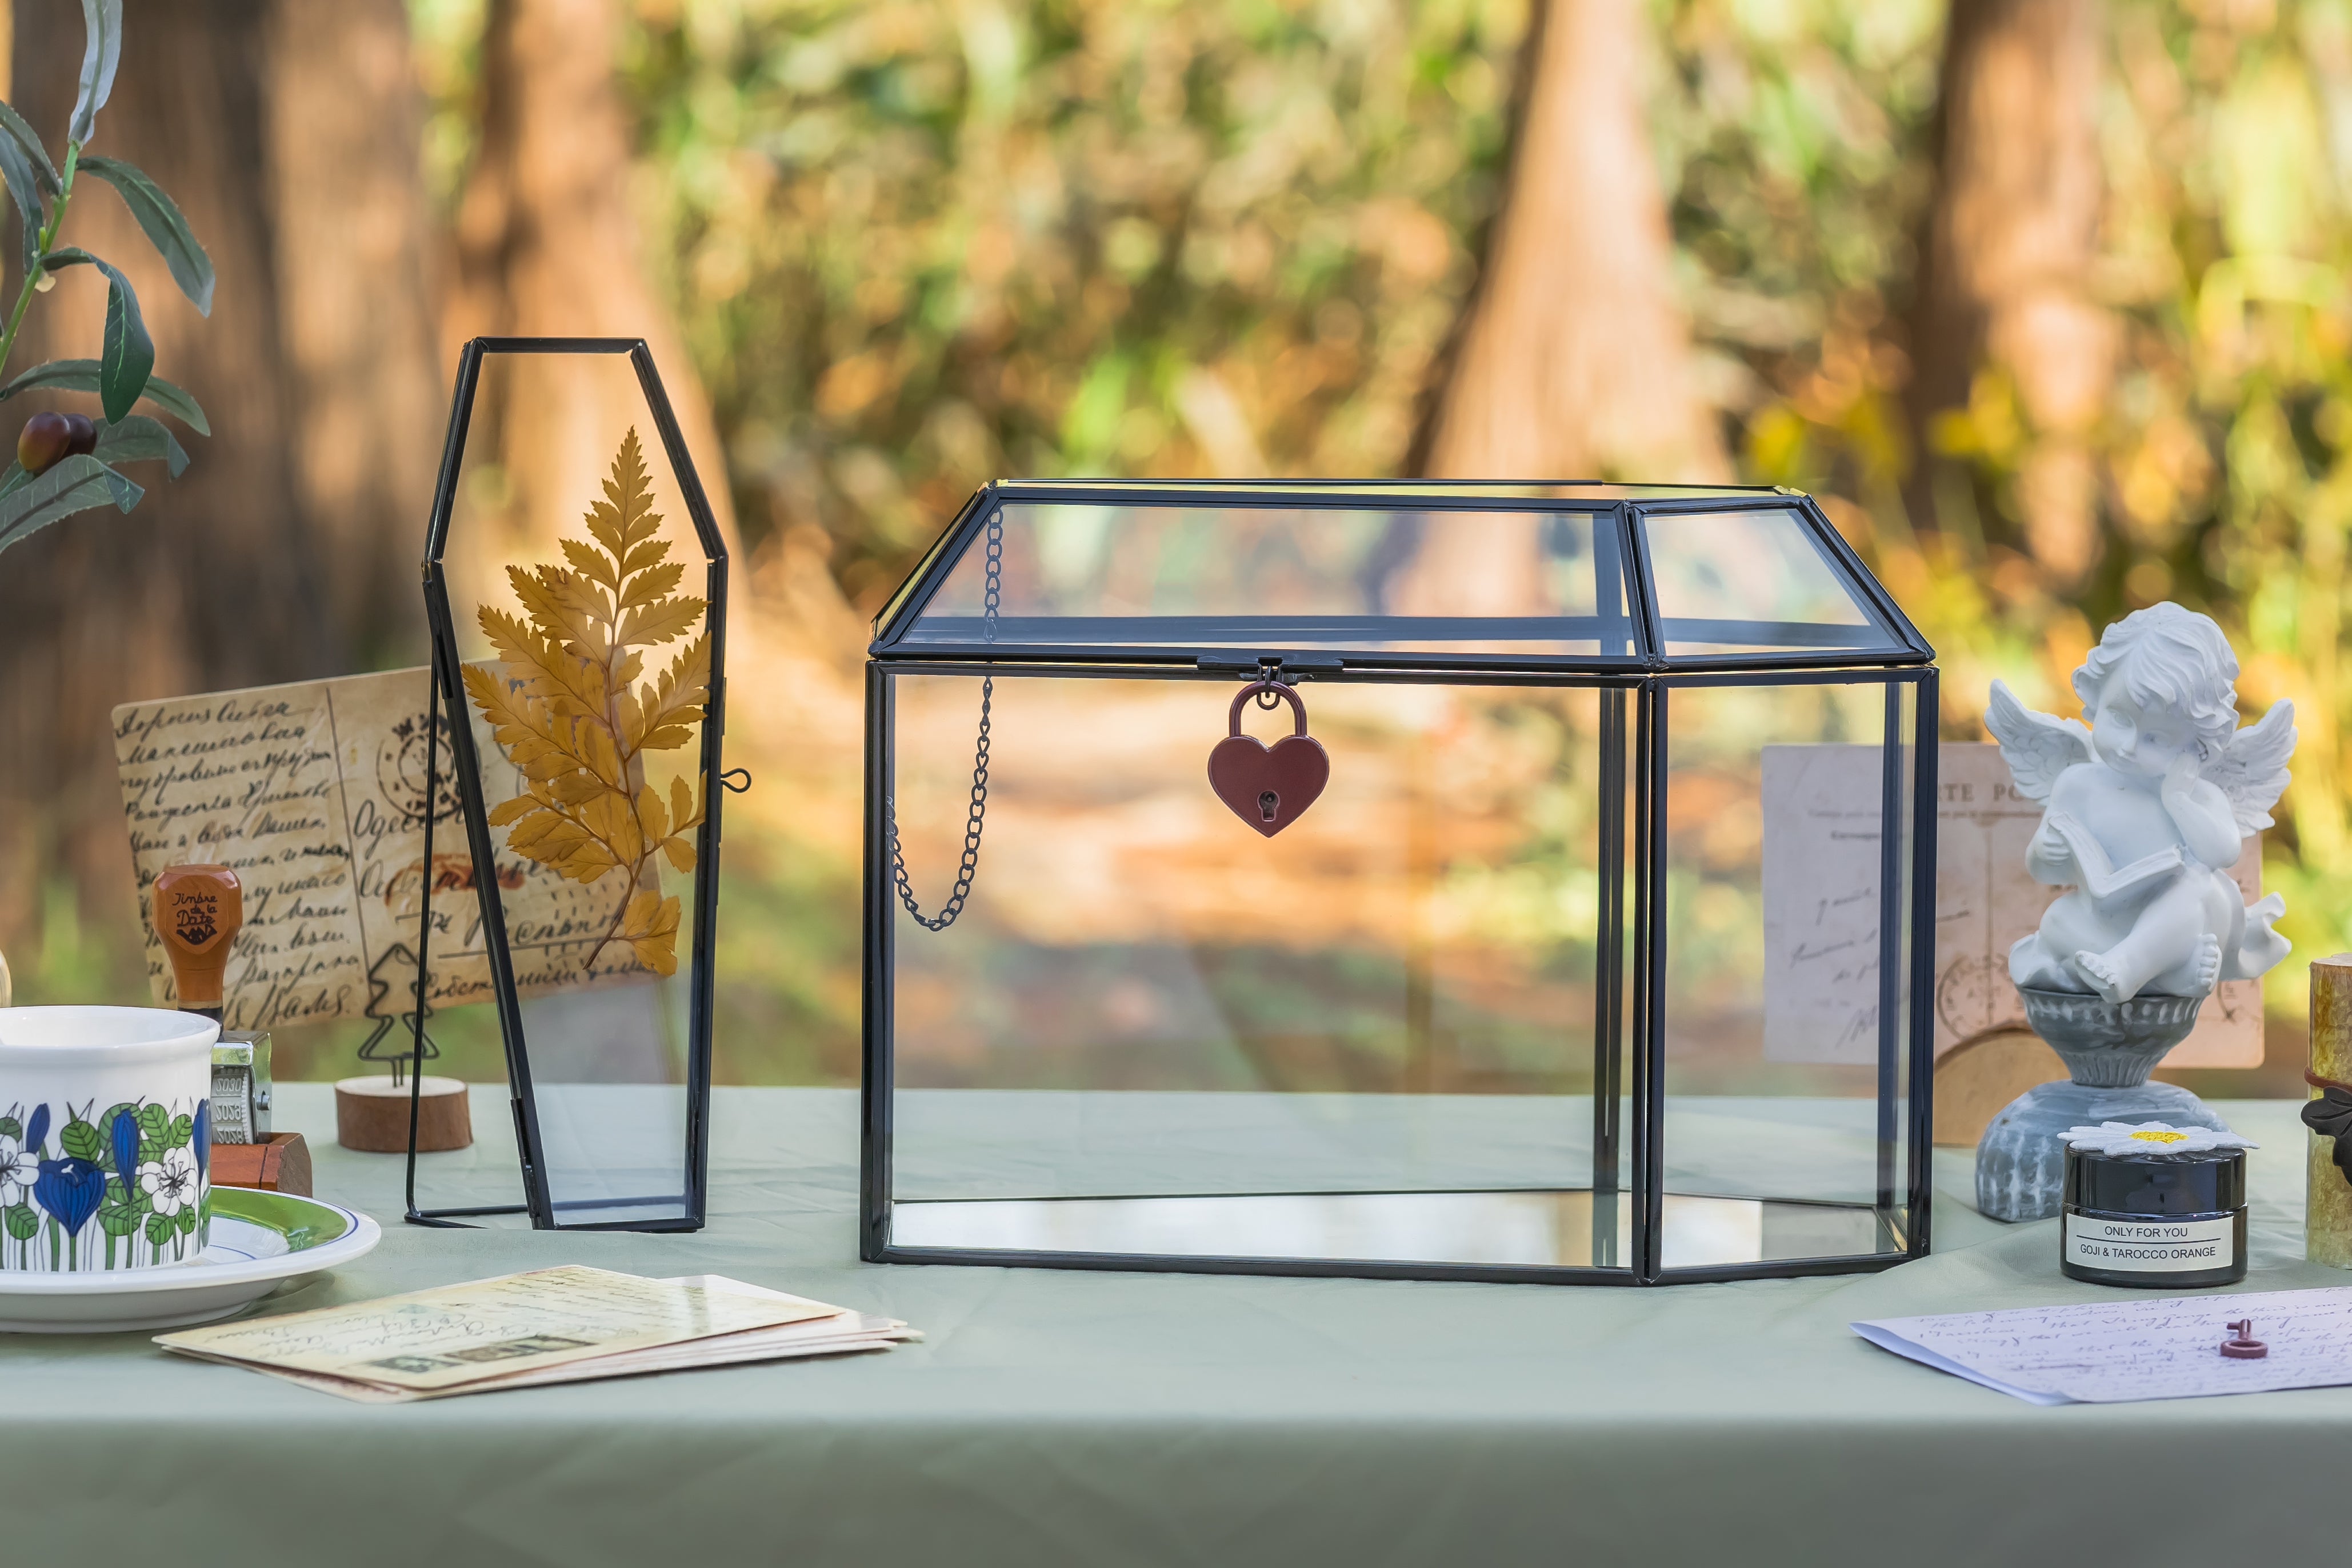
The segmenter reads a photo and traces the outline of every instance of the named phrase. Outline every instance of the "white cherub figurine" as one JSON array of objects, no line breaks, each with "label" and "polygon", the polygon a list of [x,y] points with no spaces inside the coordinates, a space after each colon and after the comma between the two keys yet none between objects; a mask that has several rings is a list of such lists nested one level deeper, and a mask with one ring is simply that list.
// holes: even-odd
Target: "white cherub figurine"
[{"label": "white cherub figurine", "polygon": [[2272,929],[2284,907],[2275,892],[2249,908],[2228,869],[2239,858],[2244,835],[2273,825],[2269,813],[2290,777],[2284,765],[2296,740],[2291,702],[2276,702],[2258,723],[2238,729],[2233,684],[2240,667],[2212,619],[2166,602],[2140,610],[2112,625],[2072,679],[2090,725],[2032,710],[1995,679],[1986,717],[2021,795],[2045,806],[2027,851],[2027,868],[2039,882],[2072,888],[2047,909],[2038,931],[2011,947],[2011,977],[2021,987],[2095,993],[2114,1004],[2139,995],[2204,996],[2222,979],[2257,977],[2285,957],[2291,944]]}]

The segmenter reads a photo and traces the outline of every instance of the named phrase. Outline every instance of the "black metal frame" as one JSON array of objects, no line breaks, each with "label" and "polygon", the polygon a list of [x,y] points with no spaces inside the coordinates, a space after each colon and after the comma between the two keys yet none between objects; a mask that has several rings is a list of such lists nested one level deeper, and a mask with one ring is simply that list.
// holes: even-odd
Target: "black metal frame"
[{"label": "black metal frame", "polygon": [[[642,339],[478,337],[461,351],[422,568],[431,647],[426,800],[438,785],[440,711],[446,705],[450,747],[483,922],[484,943],[500,1026],[526,1202],[517,1205],[420,1210],[415,1198],[418,1095],[413,1072],[405,1218],[411,1224],[446,1227],[483,1215],[528,1214],[534,1228],[676,1232],[700,1229],[707,1205],[716,915],[722,798],[729,790],[721,765],[729,557],[725,542],[646,342]],[[706,560],[706,625],[712,652],[700,749],[706,815],[698,831],[688,1039],[685,1192],[635,1201],[682,1205],[686,1215],[644,1220],[563,1224],[562,1209],[625,1207],[628,1201],[554,1201],[549,1190],[531,1073],[476,752],[467,712],[444,556],[483,360],[489,355],[619,355],[629,360]],[[412,1051],[421,1070],[431,922],[429,887],[418,942],[417,1019]],[[428,809],[423,853],[431,864],[433,824]]]},{"label": "black metal frame", "polygon": [[[906,636],[998,506],[1025,503],[1178,504],[1212,498],[1227,508],[1352,510],[1409,508],[1422,511],[1578,513],[1593,516],[1596,554],[1612,543],[1622,570],[1624,591],[1633,607],[1633,647],[1623,654],[1449,654],[1295,647],[1295,653],[1343,651],[1349,668],[1573,673],[1829,668],[1930,664],[1935,653],[1810,497],[1782,489],[1730,488],[1694,497],[1582,505],[1510,495],[1476,496],[1447,484],[1442,496],[1415,495],[1410,486],[1339,486],[1305,494],[1244,489],[1228,494],[1144,485],[1126,486],[997,482],[974,494],[878,613],[869,655],[911,658],[1101,664],[1190,664],[1202,656],[1202,646],[1025,644],[1003,630],[1020,617],[1000,616],[996,637],[909,645]],[[1654,610],[1646,519],[1740,510],[1795,511],[1817,545],[1839,563],[1864,595],[1888,647],[1681,656],[1664,652],[1669,638]],[[1282,647],[1295,617],[1268,625],[1265,647]]]},{"label": "black metal frame", "polygon": [[[1925,1255],[1930,1244],[1937,674],[1932,649],[1809,497],[1784,489],[1739,489],[1581,503],[1447,484],[1439,497],[1409,483],[1311,482],[1283,490],[1195,481],[1142,484],[994,483],[974,495],[877,616],[866,668],[860,1257],[873,1262],[1555,1283],[1662,1284],[1872,1271]],[[1276,658],[1289,661],[1300,679],[1365,683],[1596,688],[1601,698],[1603,904],[1595,984],[1593,1267],[1542,1267],[901,1247],[891,1243],[894,909],[885,815],[896,763],[895,678],[900,674],[1219,681]],[[1895,833],[1883,831],[1877,1214],[1891,1248],[1868,1255],[1690,1268],[1663,1266],[1663,1202],[1665,1193],[1664,1129],[1666,1037],[1664,792],[1668,761],[1670,692],[1680,687],[1883,684],[1886,691],[1883,820],[1894,824],[1906,801],[1914,831],[1908,882],[1912,942],[1906,972],[1896,938],[1905,884]],[[999,504],[1022,500],[1171,505],[1210,500],[1217,505],[1592,512],[1597,570],[1622,572],[1623,610],[1601,615],[1632,647],[1621,655],[1439,656],[1275,647],[1244,656],[1231,648],[906,642],[907,632]],[[1826,653],[1668,655],[1655,606],[1645,519],[1685,511],[1792,510],[1858,589],[1894,647]],[[1631,1175],[1631,1256],[1621,1259],[1613,1222],[1621,1149]],[[1901,734],[1903,689],[1912,692],[1912,733]]]}]

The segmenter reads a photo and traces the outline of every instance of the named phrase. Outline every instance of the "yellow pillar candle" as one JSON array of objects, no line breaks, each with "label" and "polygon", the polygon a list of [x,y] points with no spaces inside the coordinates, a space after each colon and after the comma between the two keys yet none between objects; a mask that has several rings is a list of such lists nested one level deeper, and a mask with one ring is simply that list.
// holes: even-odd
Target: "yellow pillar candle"
[{"label": "yellow pillar candle", "polygon": [[[2352,952],[2314,961],[2310,967],[2310,1096],[2319,1097],[2324,1083],[2352,1087]],[[2352,1182],[2335,1162],[2335,1139],[2315,1132],[2307,1133],[2306,1256],[2311,1261],[2352,1269]]]}]

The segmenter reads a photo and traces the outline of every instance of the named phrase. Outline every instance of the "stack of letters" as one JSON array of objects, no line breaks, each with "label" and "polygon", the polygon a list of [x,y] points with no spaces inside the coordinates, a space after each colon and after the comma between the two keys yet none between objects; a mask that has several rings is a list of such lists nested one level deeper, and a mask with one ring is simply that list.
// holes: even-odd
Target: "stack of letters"
[{"label": "stack of letters", "polygon": [[174,1352],[242,1366],[357,1401],[389,1403],[641,1373],[879,1350],[920,1337],[904,1324],[713,1275],[658,1279],[577,1266],[546,1269],[341,1306],[157,1335],[156,1342]]}]

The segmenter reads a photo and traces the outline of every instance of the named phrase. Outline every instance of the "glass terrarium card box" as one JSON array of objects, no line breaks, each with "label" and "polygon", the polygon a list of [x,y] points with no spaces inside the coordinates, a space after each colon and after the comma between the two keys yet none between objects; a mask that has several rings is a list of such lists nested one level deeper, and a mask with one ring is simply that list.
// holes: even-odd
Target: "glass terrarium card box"
[{"label": "glass terrarium card box", "polygon": [[1551,485],[1013,482],[977,493],[878,616],[866,673],[862,1254],[870,1260],[1651,1284],[1884,1267],[1927,1248],[1936,688],[1933,652],[1808,497],[1782,490]]},{"label": "glass terrarium card box", "polygon": [[455,982],[471,976],[495,1004],[525,1194],[520,1205],[419,1206],[413,1086],[407,1219],[443,1226],[489,1215],[527,1214],[535,1227],[696,1230],[705,1222],[720,797],[733,784],[721,766],[728,551],[646,343],[635,339],[475,338],[462,349],[422,567],[434,672],[426,726],[423,799],[452,805],[425,814],[420,884],[408,1057],[420,1073],[433,1050],[426,1021]]}]

